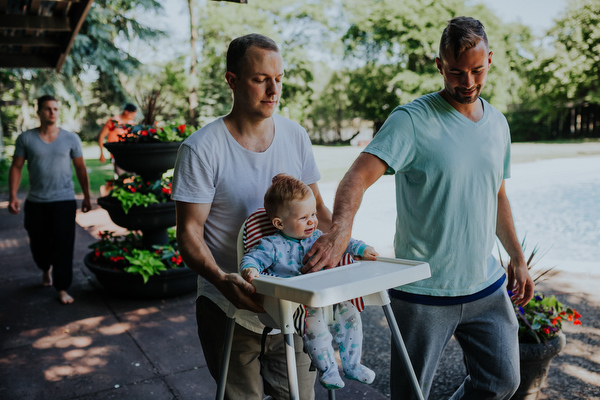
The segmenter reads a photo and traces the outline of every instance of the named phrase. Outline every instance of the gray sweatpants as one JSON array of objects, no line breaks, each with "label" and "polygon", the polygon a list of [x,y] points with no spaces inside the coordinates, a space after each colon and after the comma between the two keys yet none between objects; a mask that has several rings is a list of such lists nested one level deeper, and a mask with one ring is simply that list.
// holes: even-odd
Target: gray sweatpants
[{"label": "gray sweatpants", "polygon": [[[468,376],[450,399],[471,399],[475,400],[498,399],[509,399],[518,387],[520,373],[519,369],[518,324],[513,307],[504,285],[493,293],[481,299],[463,304],[447,306],[434,306],[411,303],[393,298],[391,305],[409,354],[414,370],[426,400],[428,397],[436,370],[443,351],[453,334],[463,350],[467,366]],[[415,399],[408,377],[404,370],[394,344],[392,343],[390,384],[392,400],[400,400]]]}]

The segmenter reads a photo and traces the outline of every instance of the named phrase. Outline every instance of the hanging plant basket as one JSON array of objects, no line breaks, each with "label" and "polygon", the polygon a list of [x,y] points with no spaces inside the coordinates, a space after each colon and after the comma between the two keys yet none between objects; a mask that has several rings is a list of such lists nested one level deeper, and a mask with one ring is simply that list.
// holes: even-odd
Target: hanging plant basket
[{"label": "hanging plant basket", "polygon": [[109,196],[104,196],[97,199],[98,204],[108,212],[113,222],[118,225],[127,229],[132,230],[161,229],[167,228],[176,225],[176,221],[175,202],[169,201],[164,203],[150,204],[146,206],[133,206],[126,214],[121,204],[116,198]]},{"label": "hanging plant basket", "polygon": [[133,206],[126,214],[120,202],[116,198],[108,196],[98,198],[98,204],[108,212],[110,217],[114,223],[129,230],[140,230],[143,234],[143,243],[145,248],[152,248],[153,245],[163,245],[169,242],[167,228],[171,227],[176,225],[176,214],[175,203],[172,201],[144,206]]},{"label": "hanging plant basket", "polygon": [[167,170],[174,168],[178,149],[182,142],[157,143],[137,143],[117,142],[107,143],[104,145],[113,155],[118,166],[127,171],[134,172],[141,175],[148,180],[153,180],[160,179],[163,173]]}]

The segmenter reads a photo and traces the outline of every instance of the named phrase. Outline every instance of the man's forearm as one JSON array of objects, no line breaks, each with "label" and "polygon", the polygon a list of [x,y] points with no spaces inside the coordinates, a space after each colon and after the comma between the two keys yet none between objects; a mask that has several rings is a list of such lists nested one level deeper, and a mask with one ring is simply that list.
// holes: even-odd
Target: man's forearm
[{"label": "man's forearm", "polygon": [[525,259],[523,254],[521,245],[519,242],[513,220],[510,204],[507,197],[504,194],[498,197],[497,223],[496,230],[496,234],[510,258],[518,264],[525,263]]},{"label": "man's forearm", "polygon": [[224,272],[220,269],[215,260],[203,237],[203,228],[199,229],[194,232],[192,230],[177,226],[177,238],[182,258],[188,267],[210,282],[215,285],[223,278]]},{"label": "man's forearm", "polygon": [[17,198],[18,188],[21,180],[22,172],[21,170],[14,166],[11,166],[9,170],[9,199],[11,200]]}]

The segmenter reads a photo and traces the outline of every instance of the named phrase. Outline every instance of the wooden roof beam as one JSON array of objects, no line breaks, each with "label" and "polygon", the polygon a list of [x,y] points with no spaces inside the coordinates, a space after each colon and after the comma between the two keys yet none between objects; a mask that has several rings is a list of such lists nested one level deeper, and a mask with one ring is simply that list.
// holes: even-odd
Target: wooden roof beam
[{"label": "wooden roof beam", "polygon": [[69,32],[72,30],[69,17],[65,16],[57,17],[37,16],[31,15],[0,15],[0,29],[5,29],[42,30],[52,32]]},{"label": "wooden roof beam", "polygon": [[76,23],[72,30],[70,39],[64,51],[59,55],[55,68],[57,72],[61,69],[64,63],[74,41],[91,7],[93,0],[84,0],[84,2],[71,5],[71,11],[70,15]]},{"label": "wooden roof beam", "polygon": [[22,36],[19,37],[15,36],[0,36],[0,45],[17,46],[24,46],[47,47],[60,47],[65,44],[56,37],[44,37]]},{"label": "wooden roof beam", "polygon": [[0,68],[25,68],[22,66],[26,65],[26,68],[54,68],[56,62],[54,57],[45,57],[41,55],[29,54],[24,55],[22,54],[10,54],[10,56],[0,58]]}]

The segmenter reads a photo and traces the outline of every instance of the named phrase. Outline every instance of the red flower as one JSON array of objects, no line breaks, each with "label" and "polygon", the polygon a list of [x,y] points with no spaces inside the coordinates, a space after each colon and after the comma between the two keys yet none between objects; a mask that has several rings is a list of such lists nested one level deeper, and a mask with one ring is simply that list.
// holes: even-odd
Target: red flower
[{"label": "red flower", "polygon": [[169,195],[171,194],[171,190],[172,189],[163,187],[162,189],[162,193]]},{"label": "red flower", "polygon": [[135,187],[131,187],[130,190],[132,193],[136,193],[136,188]]},{"label": "red flower", "polygon": [[146,136],[148,135],[148,131],[144,130],[143,129],[140,133],[141,136]]},{"label": "red flower", "polygon": [[556,325],[561,319],[560,317],[557,317],[552,320],[552,325]]},{"label": "red flower", "polygon": [[109,130],[111,130],[111,131],[115,129],[116,128],[116,124],[114,120],[109,120],[108,124],[107,125]]},{"label": "red flower", "polygon": [[546,328],[542,328],[544,329],[542,330],[544,334],[548,334],[550,333],[550,329],[548,327],[544,327]]},{"label": "red flower", "polygon": [[154,134],[158,131],[154,128],[150,128],[148,131],[149,133]]},{"label": "red flower", "polygon": [[573,310],[574,314],[574,317],[577,319],[581,317],[581,316],[577,311]]},{"label": "red flower", "polygon": [[576,320],[572,323],[574,323],[574,325],[581,325],[581,321],[580,320]]},{"label": "red flower", "polygon": [[182,135],[184,133],[186,126],[185,124],[181,124],[183,125],[179,125],[178,128],[178,129]]}]

